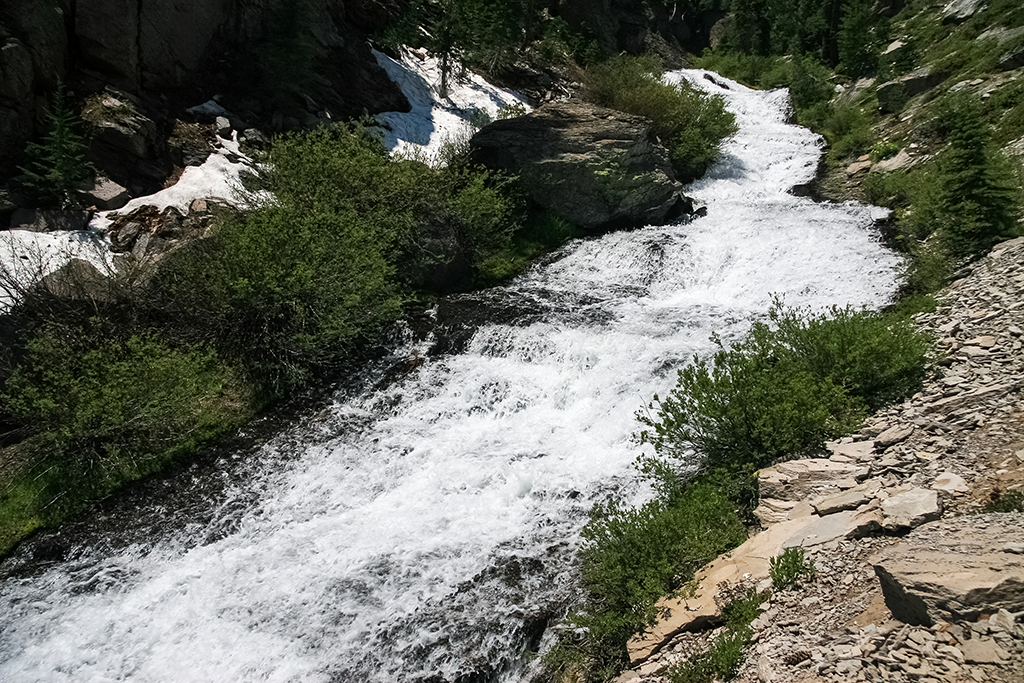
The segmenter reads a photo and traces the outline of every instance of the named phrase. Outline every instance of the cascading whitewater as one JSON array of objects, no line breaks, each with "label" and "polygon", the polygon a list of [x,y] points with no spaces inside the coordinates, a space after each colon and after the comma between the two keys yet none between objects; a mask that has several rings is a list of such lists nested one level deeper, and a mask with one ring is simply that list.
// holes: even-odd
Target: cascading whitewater
[{"label": "cascading whitewater", "polygon": [[[439,335],[397,347],[393,355],[409,360],[403,376],[381,387],[339,400],[272,439],[256,457],[274,464],[254,473],[209,525],[219,531],[200,543],[206,529],[165,531],[127,549],[78,548],[72,560],[14,575],[0,590],[0,681],[445,681],[519,677],[516,660],[540,623],[575,597],[574,559],[578,535],[591,505],[615,492],[636,503],[650,494],[633,478],[635,410],[674,383],[674,367],[711,350],[710,333],[734,340],[781,294],[789,305],[880,305],[893,294],[897,261],[871,234],[873,208],[855,204],[819,204],[787,194],[787,188],[812,179],[822,143],[814,134],[785,123],[786,93],[758,92],[716,77],[717,86],[697,70],[668,74],[724,95],[741,128],[717,165],[689,193],[708,206],[708,216],[688,224],[651,228],[576,242],[508,286],[445,301],[439,310],[497,311],[501,322],[467,323],[472,333],[456,343]],[[168,516],[156,502],[146,515]]]}]

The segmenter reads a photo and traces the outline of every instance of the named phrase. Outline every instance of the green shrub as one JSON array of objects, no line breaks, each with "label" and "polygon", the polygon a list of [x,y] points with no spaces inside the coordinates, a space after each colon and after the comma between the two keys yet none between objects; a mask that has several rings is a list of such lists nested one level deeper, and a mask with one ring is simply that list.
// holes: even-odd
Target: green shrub
[{"label": "green shrub", "polygon": [[548,210],[535,209],[527,215],[507,246],[492,250],[477,261],[477,280],[479,285],[488,285],[498,283],[523,272],[532,261],[542,254],[560,246],[571,239],[582,236],[583,232],[579,227],[557,214]]},{"label": "green shrub", "polygon": [[586,662],[589,680],[604,680],[628,662],[626,643],[638,629],[651,623],[656,615],[655,604],[661,596],[690,580],[698,569],[722,553],[739,545],[746,537],[745,530],[728,497],[712,485],[696,482],[683,490],[635,509],[625,509],[613,503],[595,508],[583,534],[582,577],[587,596],[586,607],[567,618],[571,632],[582,634],[577,642],[563,641],[547,658],[550,666],[567,670]]},{"label": "green shrub", "polygon": [[827,68],[811,58],[807,57],[798,57],[793,59],[788,85],[790,89],[792,99],[800,119],[800,113],[829,103],[834,95],[834,87],[829,79],[831,74]]},{"label": "green shrub", "polygon": [[1024,492],[1017,490],[996,494],[991,501],[985,505],[982,511],[985,513],[1003,513],[1024,512]]},{"label": "green shrub", "polygon": [[64,513],[104,495],[121,484],[146,475],[249,417],[252,405],[249,388],[210,350],[171,347],[152,334],[144,332],[124,337],[95,322],[83,330],[53,324],[37,332],[28,342],[24,357],[6,381],[0,400],[0,409],[30,429],[34,436],[22,446],[33,450],[43,461],[42,489],[34,504],[47,509],[47,518]]},{"label": "green shrub", "polygon": [[223,216],[211,237],[169,257],[154,282],[150,293],[165,319],[212,345],[241,366],[271,396],[277,396],[306,381],[314,370],[331,365],[401,312],[407,278],[430,269],[438,259],[437,240],[452,239],[474,260],[482,260],[508,246],[516,224],[517,201],[507,188],[509,180],[456,164],[439,170],[414,160],[387,157],[380,145],[357,128],[339,127],[300,135],[283,136],[274,143],[252,188],[271,192],[272,202],[253,194],[253,210]]},{"label": "green shrub", "polygon": [[788,86],[792,79],[791,63],[785,58],[774,56],[751,55],[738,52],[716,52],[706,49],[701,57],[696,60],[696,67],[717,72],[724,76],[749,86],[768,89]]},{"label": "green shrub", "polygon": [[213,236],[171,256],[154,283],[154,295],[173,324],[213,345],[239,365],[271,396],[278,396],[307,380],[310,372],[341,357],[359,338],[398,316],[402,302],[389,252],[395,238],[386,228],[366,220],[352,209],[334,211],[313,204],[305,210],[285,205],[270,205],[248,213],[224,218]]},{"label": "green shrub", "polygon": [[621,55],[587,68],[584,78],[584,96],[597,104],[649,118],[654,124],[654,128],[668,149],[671,161],[677,173],[684,182],[700,177],[718,156],[722,141],[736,132],[735,116],[726,110],[722,98],[704,93],[685,83],[675,86],[662,82],[663,69],[660,60],[653,56],[636,57]]},{"label": "green shrub", "polygon": [[806,556],[804,549],[798,545],[784,549],[782,555],[770,558],[769,562],[770,566],[769,573],[775,591],[782,591],[794,585],[803,577],[811,577],[816,573],[813,564]]},{"label": "green shrub", "polygon": [[671,683],[711,683],[717,680],[728,680],[735,675],[743,661],[746,646],[750,638],[749,629],[736,631],[728,629],[716,637],[707,651],[693,655],[669,669],[667,677]]},{"label": "green shrub", "polygon": [[874,138],[869,119],[861,107],[854,104],[836,106],[825,118],[821,125],[821,130],[829,144],[828,159],[834,163],[853,156],[858,156],[868,151],[871,147]]},{"label": "green shrub", "polygon": [[640,433],[641,442],[652,444],[659,456],[685,460],[697,454],[705,458],[706,466],[753,464],[757,465],[795,454],[853,430],[862,418],[866,407],[874,408],[913,392],[923,377],[927,341],[907,323],[851,308],[834,308],[820,315],[785,309],[776,300],[767,322],[756,322],[745,339],[727,349],[718,341],[720,348],[710,362],[700,359],[680,370],[676,388],[662,400],[656,396],[648,412],[636,415],[646,429]]},{"label": "green shrub", "polygon": [[750,623],[759,616],[763,597],[754,590],[733,591],[733,595],[721,610],[725,628],[713,641],[706,651],[693,654],[684,660],[670,668],[667,675],[671,683],[710,683],[716,680],[729,680],[735,675],[743,661],[746,647],[752,636]]},{"label": "green shrub", "polygon": [[900,150],[899,144],[894,142],[881,142],[874,145],[870,152],[870,159],[874,162],[876,162],[894,157]]}]

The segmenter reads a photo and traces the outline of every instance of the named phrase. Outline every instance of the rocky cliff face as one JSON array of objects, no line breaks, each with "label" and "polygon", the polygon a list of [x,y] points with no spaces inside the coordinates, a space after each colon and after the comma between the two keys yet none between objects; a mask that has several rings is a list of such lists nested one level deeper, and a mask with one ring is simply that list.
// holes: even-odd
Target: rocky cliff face
[{"label": "rocky cliff face", "polygon": [[40,110],[45,102],[43,94],[52,91],[65,73],[69,45],[67,28],[69,11],[69,3],[58,0],[6,0],[0,6],[0,176],[10,172],[28,137],[32,134]]},{"label": "rocky cliff face", "polygon": [[47,96],[62,78],[81,96],[111,86],[137,97],[144,104],[142,113],[161,124],[177,109],[240,86],[232,71],[240,64],[256,65],[249,75],[251,83],[265,81],[259,70],[274,61],[274,49],[286,56],[296,53],[281,41],[281,18],[295,19],[301,13],[302,51],[307,60],[308,82],[290,84],[290,97],[267,102],[265,97],[247,108],[253,123],[283,126],[286,119],[300,124],[311,115],[336,118],[392,110],[407,110],[408,102],[375,62],[366,43],[366,33],[388,17],[389,2],[349,10],[343,0],[20,0],[6,0],[0,7],[0,178],[13,172],[26,140],[40,131]]}]

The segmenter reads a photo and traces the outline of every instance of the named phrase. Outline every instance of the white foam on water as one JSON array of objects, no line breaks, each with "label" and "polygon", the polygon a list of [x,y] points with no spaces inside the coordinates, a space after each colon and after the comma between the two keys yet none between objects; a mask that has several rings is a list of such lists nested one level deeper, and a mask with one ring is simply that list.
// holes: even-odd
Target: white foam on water
[{"label": "white foam on water", "polygon": [[785,93],[753,91],[722,79],[728,91],[706,81],[698,70],[669,74],[722,94],[742,127],[708,177],[690,187],[693,195],[708,206],[708,216],[686,225],[652,227],[572,243],[553,263],[537,267],[508,286],[469,297],[522,311],[519,318],[478,328],[462,354],[428,357],[398,383],[335,403],[326,415],[306,420],[264,447],[292,453],[286,467],[258,475],[259,502],[246,508],[231,534],[198,547],[167,537],[124,551],[82,550],[80,558],[0,588],[0,681],[382,681],[451,680],[517,659],[530,621],[548,615],[576,597],[575,551],[588,508],[614,491],[637,503],[650,494],[635,478],[634,411],[672,386],[678,364],[711,350],[710,333],[736,340],[778,293],[791,305],[882,305],[893,294],[898,261],[872,235],[872,209],[856,204],[818,204],[785,191],[812,178],[821,146],[815,135],[785,123]]}]

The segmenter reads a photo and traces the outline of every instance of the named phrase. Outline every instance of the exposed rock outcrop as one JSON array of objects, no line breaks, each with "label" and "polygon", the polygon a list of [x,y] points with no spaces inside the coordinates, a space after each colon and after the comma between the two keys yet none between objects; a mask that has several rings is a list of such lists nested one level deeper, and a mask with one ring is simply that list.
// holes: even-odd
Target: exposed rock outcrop
[{"label": "exposed rock outcrop", "polygon": [[886,603],[895,618],[908,624],[930,626],[939,621],[976,621],[979,616],[995,614],[1001,609],[1016,612],[1024,609],[1024,556],[1008,546],[1015,539],[1024,539],[1024,513],[969,516],[927,524],[916,529],[900,543],[883,551],[874,564]]},{"label": "exposed rock outcrop", "polygon": [[55,0],[6,0],[0,4],[0,178],[13,172],[23,150],[24,143],[33,133],[39,113],[46,100],[41,99],[44,94],[52,91],[63,76],[68,55],[68,38],[66,28],[66,3]]},{"label": "exposed rock outcrop", "polygon": [[[64,78],[78,98],[112,85],[136,100],[136,115],[155,124],[160,138],[166,141],[175,109],[220,92],[240,89],[242,65],[254,73],[254,82],[265,83],[257,57],[275,38],[281,13],[298,11],[285,6],[288,0],[178,0],[174,3],[130,0],[6,0],[0,4],[0,178],[13,174],[27,140],[42,132],[42,112],[59,79]],[[274,100],[257,97],[244,102],[249,125],[261,121],[269,128],[278,112],[280,120],[293,119],[296,125],[383,111],[408,111],[408,104],[398,87],[388,79],[373,57],[365,38],[387,14],[356,8],[350,25],[344,0],[324,0],[309,4],[299,30],[307,24],[316,41],[308,47],[307,78],[296,81],[284,79],[286,95]],[[158,158],[165,168],[142,168],[143,175],[161,175],[161,183],[170,171],[166,158],[149,155],[148,162]],[[108,170],[111,178],[130,188],[132,182]],[[285,56],[295,52],[284,43],[279,48]],[[117,131],[100,131],[101,137],[116,135]],[[127,137],[136,138],[137,128]]]},{"label": "exposed rock outcrop", "polygon": [[658,224],[677,219],[692,212],[692,204],[682,193],[682,186],[675,178],[665,148],[659,143],[649,120],[577,101],[548,104],[525,116],[495,122],[482,129],[471,139],[472,159],[490,168],[517,174],[532,201],[589,230],[600,230]]},{"label": "exposed rock outcrop", "polygon": [[880,110],[885,113],[899,112],[910,98],[927,91],[939,85],[947,78],[946,74],[933,71],[928,67],[921,67],[911,73],[891,81],[878,85],[876,90]]}]

